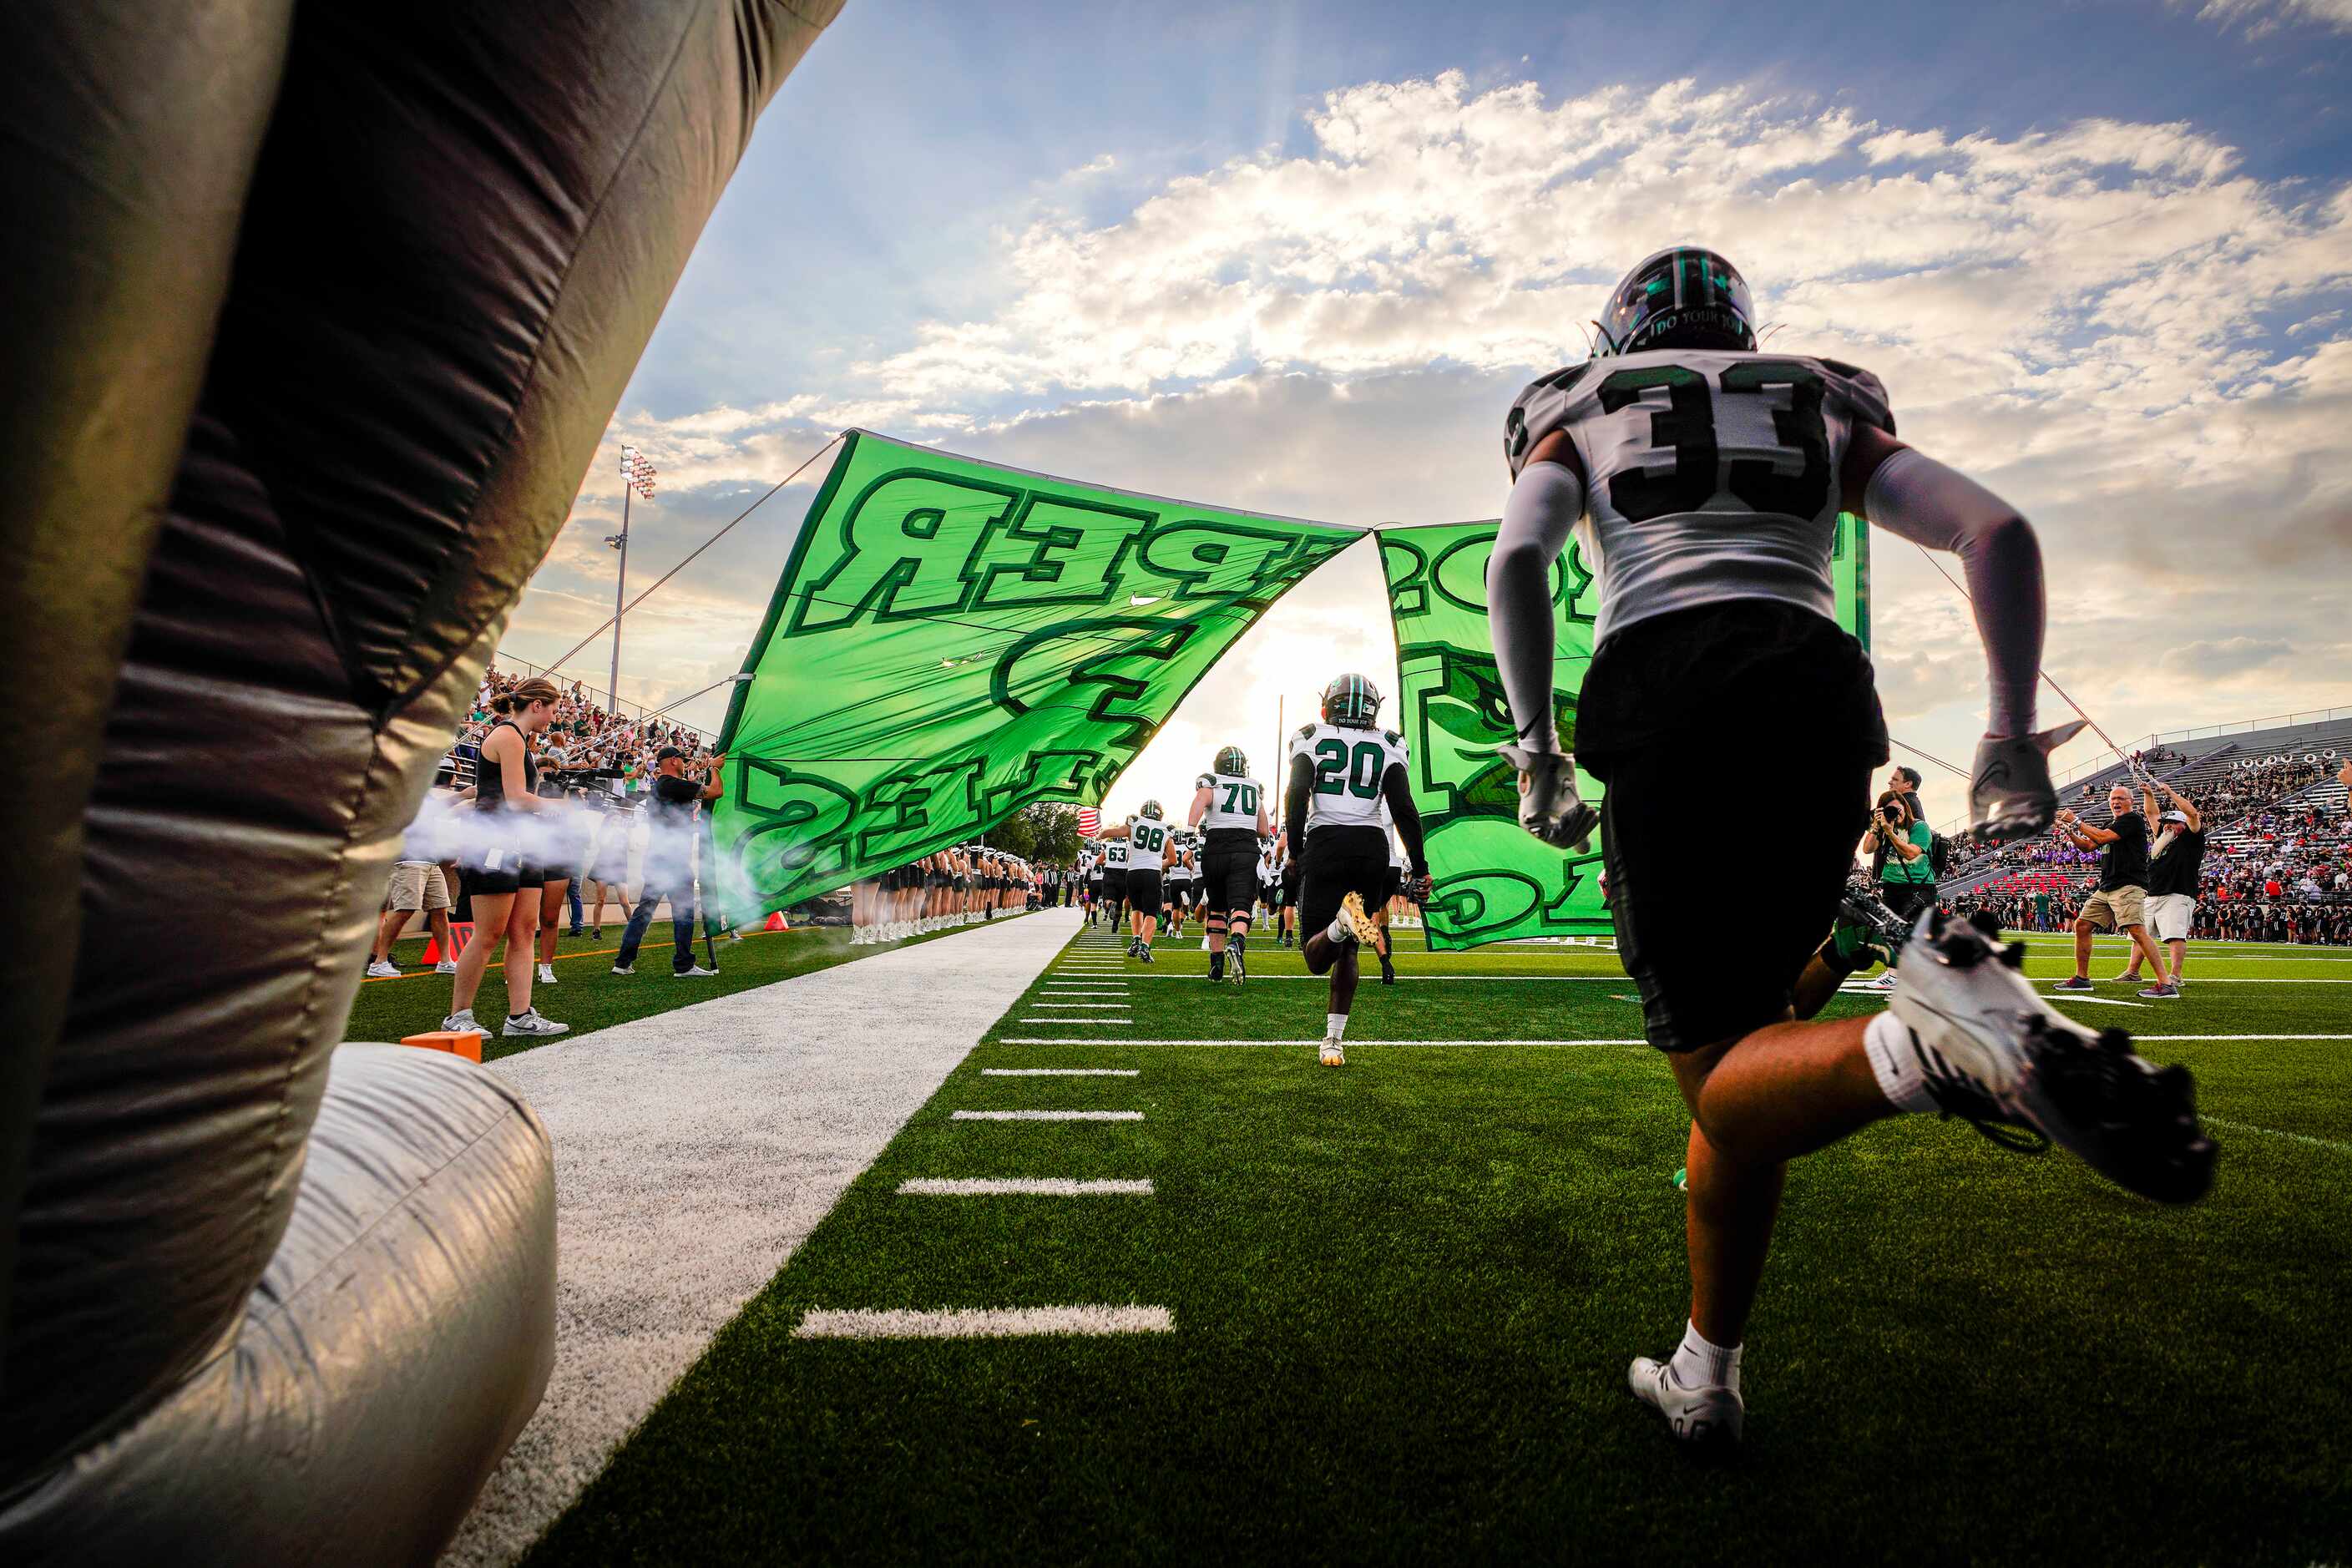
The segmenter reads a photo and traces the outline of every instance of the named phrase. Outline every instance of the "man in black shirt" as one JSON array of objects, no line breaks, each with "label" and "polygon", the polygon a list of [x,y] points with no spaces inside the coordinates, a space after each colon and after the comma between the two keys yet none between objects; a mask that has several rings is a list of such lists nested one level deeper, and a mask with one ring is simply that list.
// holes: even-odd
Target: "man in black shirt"
[{"label": "man in black shirt", "polygon": [[[2070,809],[2057,812],[2053,833],[2081,849],[2100,852],[2097,889],[2085,900],[2074,923],[2077,970],[2073,977],[2059,984],[2057,990],[2092,990],[2088,971],[2094,930],[2119,931],[2130,939],[2134,965],[2143,957],[2156,969],[2159,984],[2169,983],[2163,960],[2145,927],[2145,908],[2148,869],[2148,823],[2135,806],[2130,790],[2119,783],[2109,791],[2112,825],[2104,828],[2083,824]],[[2137,978],[2133,971],[2116,978]]]},{"label": "man in black shirt", "polygon": [[[2164,946],[2169,961],[2169,977],[2138,993],[2146,998],[2167,999],[2178,997],[2184,980],[2185,947],[2194,921],[2205,843],[2200,809],[2168,785],[2150,779],[2143,787],[2146,812],[2156,814],[2155,790],[2161,789],[2172,804],[2158,818],[2159,832],[2148,876],[2147,914],[2152,937]],[[2126,978],[2137,979],[2140,964],[2136,952]]]},{"label": "man in black shirt", "polygon": [[612,973],[629,974],[657,904],[667,896],[671,907],[674,942],[673,970],[677,977],[704,977],[717,973],[696,963],[693,949],[695,912],[692,868],[695,837],[695,814],[698,803],[717,801],[723,795],[723,754],[711,759],[708,784],[685,776],[682,751],[667,745],[657,753],[656,771],[646,808],[647,833],[644,880],[637,905],[632,913]]}]

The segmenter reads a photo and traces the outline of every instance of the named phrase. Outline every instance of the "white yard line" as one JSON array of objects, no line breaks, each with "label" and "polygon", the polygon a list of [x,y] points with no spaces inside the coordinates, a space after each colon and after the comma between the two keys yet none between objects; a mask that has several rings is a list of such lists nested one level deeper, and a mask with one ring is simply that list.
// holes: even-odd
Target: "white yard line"
[{"label": "white yard line", "polygon": [[[465,1565],[509,1563],[522,1555],[744,1302],[764,1287],[842,1194],[1066,943],[1073,917],[1049,912],[938,934],[921,942],[866,952],[833,967],[552,1043],[488,1065],[526,1096],[553,1138],[559,1237],[554,1364],[545,1396],[478,1499],[443,1562]],[[559,1014],[560,991],[541,1003]]]},{"label": "white yard line", "polygon": [[1139,1077],[1140,1069],[1055,1068],[982,1068],[980,1076],[992,1077]]},{"label": "white yard line", "polygon": [[2344,1153],[2352,1153],[2351,1143],[2260,1126],[2204,1114],[2200,1118],[2206,1124],[2242,1131],[2258,1133],[2306,1145],[2319,1147]]},{"label": "white yard line", "polygon": [[1131,1016],[1094,1019],[1085,1018],[1066,1018],[1026,1014],[1015,1021],[1024,1024],[1073,1027],[1127,1027],[1131,1021]]},{"label": "white yard line", "polygon": [[[1319,1045],[1319,1038],[1303,1036],[1286,1039],[1084,1038],[1080,1037],[1014,1037],[1000,1038],[996,1045],[1097,1046],[1113,1048],[1134,1047],[1295,1048],[1310,1049]],[[1625,1038],[1395,1040],[1350,1038],[1345,1043],[1350,1047],[1569,1047],[1591,1046],[1647,1046],[1646,1039]]]},{"label": "white yard line", "polygon": [[951,1112],[951,1120],[959,1121],[1139,1121],[1145,1119],[1144,1112],[1129,1110],[956,1110]]},{"label": "white yard line", "polygon": [[1153,1185],[1150,1180],[1045,1178],[1019,1179],[931,1179],[906,1180],[898,1189],[898,1195],[939,1196],[1039,1195],[1043,1196],[1153,1195]]},{"label": "white yard line", "polygon": [[1024,1309],[947,1309],[929,1310],[877,1309],[811,1310],[793,1331],[801,1339],[984,1338],[1024,1336],[1084,1336],[1173,1332],[1174,1320],[1169,1309],[1145,1306],[1084,1305]]},{"label": "white yard line", "polygon": [[1043,1009],[1052,1009],[1066,1011],[1108,1011],[1128,1015],[1129,1005],[1125,1003],[1094,1003],[1044,1001],[1032,1001],[1030,1005]]}]

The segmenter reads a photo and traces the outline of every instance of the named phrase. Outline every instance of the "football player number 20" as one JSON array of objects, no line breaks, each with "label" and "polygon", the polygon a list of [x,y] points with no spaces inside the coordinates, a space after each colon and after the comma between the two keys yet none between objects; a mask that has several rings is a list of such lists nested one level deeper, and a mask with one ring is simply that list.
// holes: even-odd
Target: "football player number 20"
[{"label": "football player number 20", "polygon": [[[1641,522],[1664,515],[1700,510],[1718,486],[1718,455],[1712,395],[1706,375],[1672,364],[1616,370],[1596,389],[1602,412],[1612,415],[1639,401],[1642,391],[1663,386],[1668,392],[1668,408],[1651,415],[1651,446],[1674,452],[1672,466],[1654,472],[1631,468],[1610,479],[1610,501],[1629,521]],[[1821,377],[1799,362],[1766,359],[1738,363],[1721,372],[1716,384],[1726,394],[1759,394],[1774,385],[1790,388],[1790,407],[1772,410],[1776,441],[1801,457],[1801,471],[1793,475],[1778,473],[1770,458],[1743,458],[1732,460],[1721,480],[1733,495],[1755,510],[1807,518],[1817,516],[1827,505],[1832,475]]]},{"label": "football player number 20", "polygon": [[1375,798],[1379,793],[1384,753],[1381,745],[1370,742],[1359,742],[1350,750],[1345,742],[1332,737],[1319,742],[1316,748],[1317,767],[1315,789],[1318,794],[1337,795],[1345,791],[1365,799]]}]

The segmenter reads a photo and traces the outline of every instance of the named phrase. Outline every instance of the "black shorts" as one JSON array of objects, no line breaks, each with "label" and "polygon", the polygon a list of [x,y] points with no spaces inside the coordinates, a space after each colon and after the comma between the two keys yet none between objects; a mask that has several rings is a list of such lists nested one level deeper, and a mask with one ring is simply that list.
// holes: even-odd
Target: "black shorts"
[{"label": "black shorts", "polygon": [[[1888,756],[1885,731],[1867,656],[1852,637],[1819,615],[1767,601],[1738,600],[1643,621],[1607,638],[1590,665],[1580,699],[1575,743],[1579,763],[1607,784],[1601,830],[1619,960],[1640,990],[1648,1040],[1667,1052],[1706,1047],[1788,1016],[1794,981],[1829,931],[1868,809],[1870,773]],[[1694,792],[1691,779],[1729,767],[1742,797],[1769,810],[1771,894],[1734,927],[1703,889],[1718,883],[1740,840],[1717,792]]]},{"label": "black shorts", "polygon": [[463,866],[464,889],[467,896],[496,896],[515,894],[524,886],[539,886],[536,868],[501,854],[497,868],[487,868],[478,865]]},{"label": "black shorts", "polygon": [[1310,933],[1334,920],[1348,891],[1356,891],[1368,915],[1375,910],[1386,886],[1389,868],[1389,844],[1385,830],[1376,826],[1328,826],[1308,835],[1300,902],[1301,931]]},{"label": "black shorts", "polygon": [[1202,895],[1209,909],[1216,912],[1247,912],[1252,907],[1256,888],[1257,856],[1255,842],[1230,848],[1211,843],[1203,859]]},{"label": "black shorts", "polygon": [[1909,923],[1916,921],[1917,915],[1936,900],[1937,887],[1935,883],[1906,883],[1882,880],[1877,887],[1878,894],[1892,912]]},{"label": "black shorts", "polygon": [[1131,910],[1139,915],[1157,915],[1162,907],[1161,874],[1157,870],[1133,869],[1126,875],[1124,896]]},{"label": "black shorts", "polygon": [[1163,891],[1165,901],[1170,905],[1179,909],[1189,908],[1194,898],[1194,883],[1190,878],[1172,880],[1163,880]]},{"label": "black shorts", "polygon": [[1390,866],[1382,900],[1383,904],[1402,896],[1405,871],[1391,862]]},{"label": "black shorts", "polygon": [[1129,872],[1121,868],[1107,873],[1104,879],[1103,888],[1104,897],[1115,903],[1123,902],[1127,896],[1127,887]]}]

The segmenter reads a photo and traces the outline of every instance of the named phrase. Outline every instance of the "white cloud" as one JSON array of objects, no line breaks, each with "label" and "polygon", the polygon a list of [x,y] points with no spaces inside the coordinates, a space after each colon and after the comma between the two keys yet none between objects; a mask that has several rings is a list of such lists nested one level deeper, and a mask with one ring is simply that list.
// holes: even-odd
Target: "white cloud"
[{"label": "white cloud", "polygon": [[2198,12],[2199,18],[2228,26],[2242,24],[2248,38],[2260,38],[2294,21],[2310,22],[2342,31],[2352,31],[2352,0],[2208,0]]},{"label": "white cloud", "polygon": [[[1056,215],[1007,235],[1015,292],[979,319],[860,323],[860,342],[897,342],[824,385],[755,408],[617,419],[546,578],[574,601],[528,600],[517,626],[597,621],[586,613],[618,495],[612,447],[629,440],[662,466],[665,491],[757,494],[845,424],[867,425],[1028,468],[1238,507],[1361,524],[1491,516],[1502,501],[1501,415],[1527,374],[1584,355],[1581,329],[1619,270],[1659,243],[1693,237],[1726,249],[1747,271],[1780,347],[1866,363],[1889,384],[1906,437],[1995,485],[2037,521],[2051,568],[2051,665],[2116,736],[2343,700],[2352,666],[2335,623],[2352,567],[2352,186],[2315,192],[2249,176],[2234,150],[2191,125],[2090,121],[2015,135],[1864,121],[1846,110],[1736,89],[1613,88],[1554,103],[1525,83],[1475,94],[1452,75],[1332,91],[1308,117],[1309,152],[1244,157],[1166,182],[1110,224]],[[1302,587],[1201,689],[1150,755],[1270,731],[1272,698],[1355,665],[1386,679],[1388,636],[1375,569],[1335,568]],[[1885,695],[1898,731],[1961,761],[1982,718],[1981,671],[1965,607],[1912,551],[1883,541],[1875,600]],[[747,566],[641,646],[681,672],[723,643],[723,668],[755,625],[770,583]],[[2293,0],[2273,11],[2352,10],[2352,0]],[[2226,22],[2258,15],[2240,0],[2206,10]]]}]

